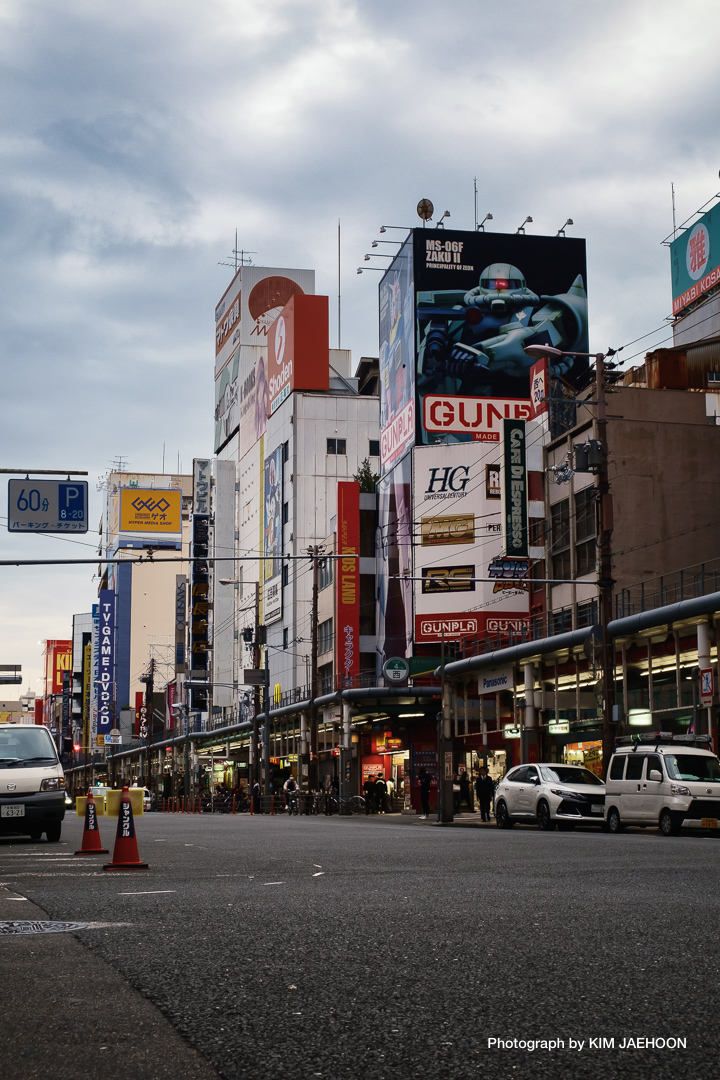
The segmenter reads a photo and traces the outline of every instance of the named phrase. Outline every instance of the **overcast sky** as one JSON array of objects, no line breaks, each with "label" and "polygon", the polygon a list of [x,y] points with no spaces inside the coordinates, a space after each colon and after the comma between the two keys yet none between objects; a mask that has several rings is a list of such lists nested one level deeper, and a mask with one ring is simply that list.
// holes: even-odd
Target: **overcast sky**
[{"label": "overcast sky", "polygon": [[[240,243],[259,264],[315,268],[317,291],[337,295],[337,218],[342,220],[343,346],[360,355],[377,355],[377,273],[355,274],[381,224],[414,226],[417,199],[428,196],[455,228],[473,228],[473,178],[477,176],[480,214],[494,213],[493,230],[513,232],[528,214],[535,219],[528,231],[553,234],[571,216],[573,235],[587,237],[591,348],[617,347],[661,326],[670,311],[669,255],[660,243],[672,228],[670,183],[675,182],[678,223],[718,191],[719,7],[713,0],[590,0],[517,0],[512,4],[463,0],[193,0],[0,0],[0,106],[3,167],[0,183],[0,347],[2,351],[2,467],[87,469],[93,495],[91,521],[101,514],[95,483],[119,454],[137,471],[161,471],[164,442],[167,469],[212,451],[214,307],[233,273],[217,263],[229,257],[237,227]],[[0,663],[22,662],[27,686],[40,690],[40,639],[70,637],[71,614],[89,610],[96,589],[91,568],[0,568]],[[0,559],[92,555],[97,533],[72,542],[3,533]],[[667,336],[665,330],[624,351],[627,356]],[[335,301],[331,301],[331,342],[336,345]],[[7,514],[4,479],[0,513]]]}]

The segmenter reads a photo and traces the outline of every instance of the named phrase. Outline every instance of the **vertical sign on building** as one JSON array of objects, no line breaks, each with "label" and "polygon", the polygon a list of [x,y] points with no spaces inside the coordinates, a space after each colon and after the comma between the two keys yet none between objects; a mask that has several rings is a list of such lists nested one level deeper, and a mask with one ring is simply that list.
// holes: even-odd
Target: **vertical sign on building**
[{"label": "vertical sign on building", "polygon": [[70,718],[71,712],[71,691],[72,675],[70,671],[64,670],[62,676],[62,701],[61,744],[61,753],[65,755],[65,740],[71,740],[72,734]]},{"label": "vertical sign on building", "polygon": [[528,558],[527,495],[526,441],[525,422],[520,420],[503,420],[504,448],[503,515],[506,556],[513,557]]},{"label": "vertical sign on building", "polygon": [[99,687],[99,659],[100,635],[99,604],[92,604],[92,657],[90,703],[91,709],[91,718],[90,729],[91,739],[88,745],[93,747],[97,745],[97,730]]},{"label": "vertical sign on building", "polygon": [[115,590],[99,590],[99,652],[97,746],[103,747],[115,724]]},{"label": "vertical sign on building", "polygon": [[338,482],[337,507],[337,554],[341,557],[337,562],[336,581],[336,670],[341,677],[343,687],[351,687],[360,670],[359,616],[360,612],[360,574],[359,569],[360,535],[359,486],[356,481]]},{"label": "vertical sign on building", "polygon": [[283,527],[282,517],[283,507],[283,475],[282,446],[278,446],[264,462],[264,513],[263,554],[265,558],[263,574],[264,582],[264,623],[269,624],[282,618],[282,561]]},{"label": "vertical sign on building", "polygon": [[92,633],[83,633],[82,696],[82,753],[87,753],[91,743],[91,722],[92,676]]},{"label": "vertical sign on building", "polygon": [[135,721],[134,734],[136,738],[139,738],[142,724],[144,703],[144,691],[136,691],[135,696]]},{"label": "vertical sign on building", "polygon": [[185,673],[185,640],[187,605],[187,580],[185,575],[176,575],[175,610],[175,674]]},{"label": "vertical sign on building", "polygon": [[[209,601],[209,518],[208,514],[194,513],[193,518],[192,567],[190,609],[190,659],[191,677],[198,679],[206,679],[208,674],[208,649],[209,635],[208,631]],[[203,689],[192,689],[192,706],[194,710],[205,711],[207,707],[207,691]]]}]

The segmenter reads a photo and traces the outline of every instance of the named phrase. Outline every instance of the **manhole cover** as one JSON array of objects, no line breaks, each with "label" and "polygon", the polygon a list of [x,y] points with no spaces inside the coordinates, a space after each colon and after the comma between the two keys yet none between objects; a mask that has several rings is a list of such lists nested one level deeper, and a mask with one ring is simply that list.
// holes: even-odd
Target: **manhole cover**
[{"label": "manhole cover", "polygon": [[77,922],[62,922],[19,920],[0,921],[0,936],[7,935],[40,934],[69,932],[85,929],[85,924]]}]

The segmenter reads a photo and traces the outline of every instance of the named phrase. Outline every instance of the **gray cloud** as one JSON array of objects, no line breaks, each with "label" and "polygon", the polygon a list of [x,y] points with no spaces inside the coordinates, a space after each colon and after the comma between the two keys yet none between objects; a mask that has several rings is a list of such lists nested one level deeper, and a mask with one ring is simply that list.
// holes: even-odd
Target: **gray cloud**
[{"label": "gray cloud", "polygon": [[[428,195],[462,229],[473,225],[473,176],[478,178],[481,214],[491,210],[497,231],[514,231],[528,212],[536,219],[531,231],[554,233],[568,215],[588,241],[591,346],[619,345],[661,324],[670,307],[669,258],[658,242],[670,231],[670,180],[676,181],[679,221],[708,198],[717,182],[717,10],[708,0],[583,4],[560,0],[501,5],[483,0],[456,0],[442,9],[426,0],[204,0],[131,0],[121,6],[76,0],[15,1],[0,14],[0,147],[4,166],[0,194],[0,354],[4,389],[3,460],[11,465],[86,467],[94,479],[121,452],[140,470],[160,468],[163,441],[173,461],[209,452],[212,428],[213,308],[231,273],[216,264],[228,255],[237,226],[240,244],[267,265],[313,266],[320,291],[336,292],[336,219],[343,222],[343,344],[357,356],[377,351],[377,272],[355,273],[381,223],[413,226],[417,199]],[[67,635],[71,610],[87,610],[93,591],[90,574],[3,570],[1,654],[38,669],[37,638]],[[45,538],[6,537],[2,548],[18,556],[92,549]]]}]

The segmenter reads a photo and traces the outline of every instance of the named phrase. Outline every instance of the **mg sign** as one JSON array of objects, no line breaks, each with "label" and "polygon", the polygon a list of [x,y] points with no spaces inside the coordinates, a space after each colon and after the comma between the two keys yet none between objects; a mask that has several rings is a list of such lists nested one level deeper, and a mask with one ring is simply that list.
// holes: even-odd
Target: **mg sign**
[{"label": "mg sign", "polygon": [[499,442],[504,419],[521,420],[531,419],[532,413],[532,401],[525,399],[494,399],[478,397],[464,397],[452,395],[426,395],[423,399],[423,421],[426,431],[436,433],[462,433],[472,436],[473,441],[488,442]]}]

